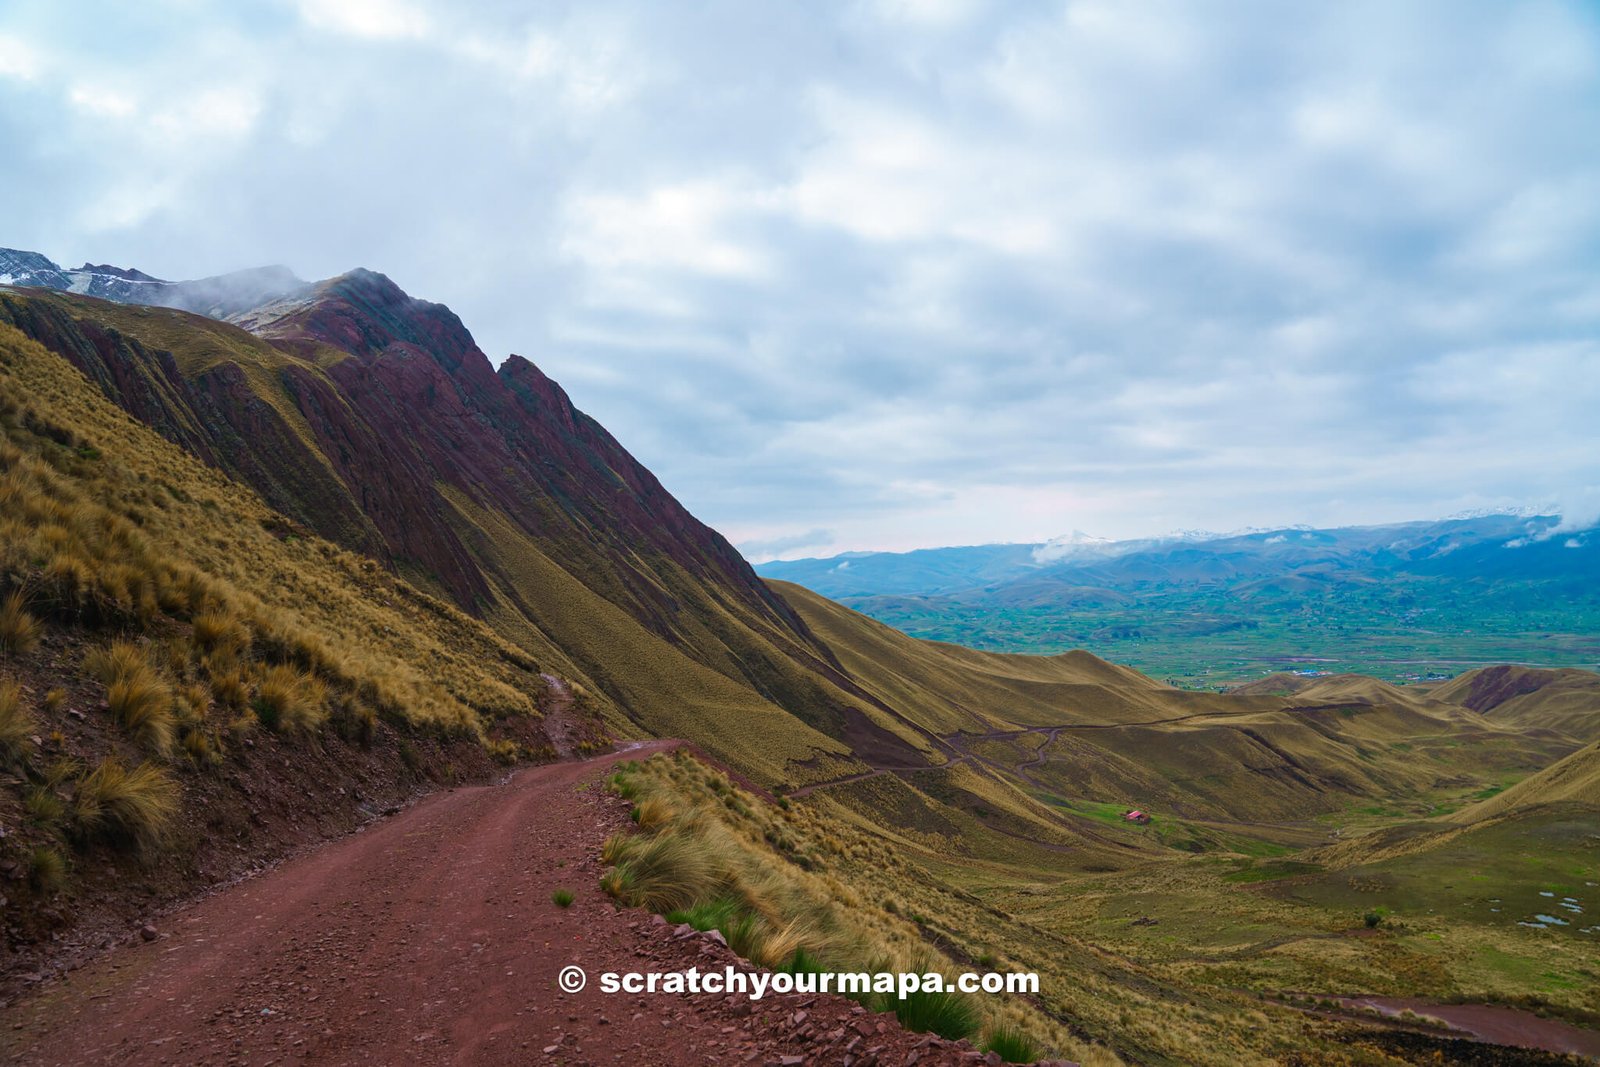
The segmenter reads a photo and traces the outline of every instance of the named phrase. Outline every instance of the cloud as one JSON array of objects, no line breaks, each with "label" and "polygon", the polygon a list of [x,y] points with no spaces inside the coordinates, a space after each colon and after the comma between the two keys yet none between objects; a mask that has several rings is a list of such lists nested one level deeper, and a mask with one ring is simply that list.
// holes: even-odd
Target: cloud
[{"label": "cloud", "polygon": [[1591,133],[1600,73],[1598,18],[1586,4],[1381,3],[1206,10],[1173,2],[998,5],[960,0],[873,0],[772,8],[718,0],[692,8],[606,0],[572,6],[421,1],[136,6],[88,0],[76,5],[13,5],[0,14],[0,195],[20,204],[0,242],[182,278],[281,261],[309,278],[367,265],[458,311],[494,358],[516,350],[544,366],[700,515],[756,554],[1048,539],[1075,527],[1122,539],[1175,529],[1378,522],[1559,500],[1570,523],[1600,518],[1598,379],[1600,149]]},{"label": "cloud", "polygon": [[38,77],[43,64],[35,48],[19,37],[5,33],[0,33],[0,78],[9,78],[27,82]]},{"label": "cloud", "polygon": [[737,547],[748,558],[755,560],[774,558],[803,549],[824,548],[830,545],[834,539],[833,531],[818,528],[799,534],[781,536],[763,540],[743,541]]},{"label": "cloud", "polygon": [[680,270],[736,278],[759,278],[769,270],[762,251],[727,233],[730,218],[761,203],[761,194],[739,189],[735,184],[714,179],[655,187],[637,196],[596,193],[577,194],[567,203],[566,234],[561,251],[591,269],[627,269]]},{"label": "cloud", "polygon": [[1561,493],[1554,507],[1543,509],[1560,515],[1560,522],[1539,533],[1539,540],[1571,533],[1586,533],[1600,527],[1600,485],[1592,485]]},{"label": "cloud", "polygon": [[362,38],[379,40],[412,39],[425,37],[434,27],[434,21],[425,9],[403,0],[299,0],[298,7],[302,18],[312,27]]}]

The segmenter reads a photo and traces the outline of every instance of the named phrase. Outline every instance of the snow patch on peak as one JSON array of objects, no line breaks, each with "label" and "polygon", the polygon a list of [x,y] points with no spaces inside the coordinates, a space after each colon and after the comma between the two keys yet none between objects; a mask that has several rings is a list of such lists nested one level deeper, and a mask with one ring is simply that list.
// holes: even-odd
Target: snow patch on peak
[{"label": "snow patch on peak", "polygon": [[154,277],[138,270],[111,265],[87,263],[75,270],[65,270],[41,253],[0,247],[0,284],[48,289],[99,298],[119,303],[176,308],[228,321],[261,304],[302,292],[310,288],[285,267],[277,266],[250,269],[191,281],[172,282]]},{"label": "snow patch on peak", "polygon": [[1525,506],[1502,506],[1467,509],[1445,516],[1442,521],[1464,521],[1505,516],[1517,518],[1529,519],[1549,514],[1549,510]]}]

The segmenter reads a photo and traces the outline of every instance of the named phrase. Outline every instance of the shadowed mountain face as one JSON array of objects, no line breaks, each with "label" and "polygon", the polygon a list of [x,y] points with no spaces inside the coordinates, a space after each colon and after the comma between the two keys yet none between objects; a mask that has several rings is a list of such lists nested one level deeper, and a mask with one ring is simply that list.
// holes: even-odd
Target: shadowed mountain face
[{"label": "shadowed mountain face", "polygon": [[[122,407],[172,440],[253,487],[283,514],[330,539],[384,561],[413,582],[443,594],[514,638],[538,645],[561,626],[552,616],[571,607],[549,584],[557,571],[625,613],[679,653],[843,733],[839,693],[827,693],[819,675],[850,688],[799,619],[722,537],[696,520],[596,422],[575,408],[561,388],[525,359],[513,355],[497,371],[448,307],[411,298],[381,274],[360,270],[227,314],[238,325],[137,303],[111,303],[35,288],[0,289],[0,318],[67,358]],[[597,646],[576,656],[596,679],[608,673]]]},{"label": "shadowed mountain face", "polygon": [[[306,408],[327,412],[311,423],[320,447],[346,485],[362,487],[369,494],[362,507],[401,555],[434,572],[462,605],[480,611],[488,607],[482,578],[468,557],[448,500],[447,486],[482,507],[499,509],[570,570],[593,570],[588,561],[596,550],[606,558],[603,573],[616,582],[608,596],[643,609],[660,633],[669,634],[675,606],[651,557],[667,559],[701,583],[728,590],[741,608],[780,628],[798,623],[721,536],[697,521],[600,425],[573,407],[563,390],[523,357],[512,355],[496,372],[457,317],[445,306],[411,298],[382,275],[359,270],[321,284],[305,297],[267,305],[240,320],[257,335],[310,358],[329,346],[353,357],[330,362],[326,372],[347,412],[357,416],[374,437],[359,448],[341,447],[359,432],[305,374]],[[399,496],[401,490],[431,487],[434,492]]]}]

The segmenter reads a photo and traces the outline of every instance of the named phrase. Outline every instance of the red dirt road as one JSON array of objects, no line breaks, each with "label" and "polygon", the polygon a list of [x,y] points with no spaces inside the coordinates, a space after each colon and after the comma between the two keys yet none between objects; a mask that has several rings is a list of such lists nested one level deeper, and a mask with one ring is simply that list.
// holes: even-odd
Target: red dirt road
[{"label": "red dirt road", "polygon": [[[270,1064],[781,1063],[785,1056],[832,1062],[895,1063],[927,1040],[837,997],[769,997],[755,1004],[730,997],[602,994],[598,973],[716,967],[735,960],[727,950],[696,937],[679,939],[643,911],[617,911],[598,889],[600,844],[624,822],[622,804],[593,787],[612,763],[673,747],[673,742],[652,742],[625,753],[522,770],[506,784],[455,789],[165,917],[158,940],[114,950],[7,1009],[0,1031],[0,1060],[29,1064]],[[573,996],[557,989],[556,974],[573,962],[589,971],[589,986]],[[920,1053],[923,1064],[976,1059],[975,1053],[929,1046]],[[577,902],[565,910],[550,901],[557,887],[573,890]]]}]

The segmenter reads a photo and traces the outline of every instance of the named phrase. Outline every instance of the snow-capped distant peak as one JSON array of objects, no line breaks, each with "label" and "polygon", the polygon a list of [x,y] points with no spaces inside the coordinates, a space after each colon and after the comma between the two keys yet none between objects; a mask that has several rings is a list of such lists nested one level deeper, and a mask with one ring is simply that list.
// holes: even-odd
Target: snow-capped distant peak
[{"label": "snow-capped distant peak", "polygon": [[1080,530],[1075,530],[1068,534],[1060,536],[1049,541],[1046,545],[1106,545],[1116,543],[1111,539],[1090,535]]},{"label": "snow-capped distant peak", "polygon": [[1444,521],[1459,521],[1480,519],[1504,516],[1527,519],[1549,515],[1556,509],[1548,508],[1542,509],[1526,506],[1503,506],[1468,509],[1445,516]]},{"label": "snow-capped distant peak", "polygon": [[311,288],[282,266],[256,268],[198,280],[173,282],[156,278],[137,270],[90,262],[74,270],[66,270],[38,252],[0,248],[0,285],[41,288],[100,298],[119,303],[178,308],[231,322],[266,303],[302,296]]},{"label": "snow-capped distant peak", "polygon": [[86,263],[76,270],[64,269],[43,254],[23,250],[0,248],[0,283],[13,286],[45,288],[127,303],[160,303],[160,294],[170,287],[170,283],[135,270]]},{"label": "snow-capped distant peak", "polygon": [[[1201,529],[1179,529],[1157,536],[1154,540],[1162,542],[1174,541],[1187,542],[1204,542],[1222,539],[1230,535],[1224,533]],[[1254,532],[1252,528],[1248,528],[1240,533]]]},{"label": "snow-capped distant peak", "polygon": [[1290,533],[1303,534],[1313,532],[1316,528],[1308,524],[1297,524],[1266,527],[1254,526],[1245,526],[1222,532],[1203,530],[1177,530],[1154,539],[1163,542],[1175,541],[1186,542],[1209,542],[1267,535],[1286,535]]}]

